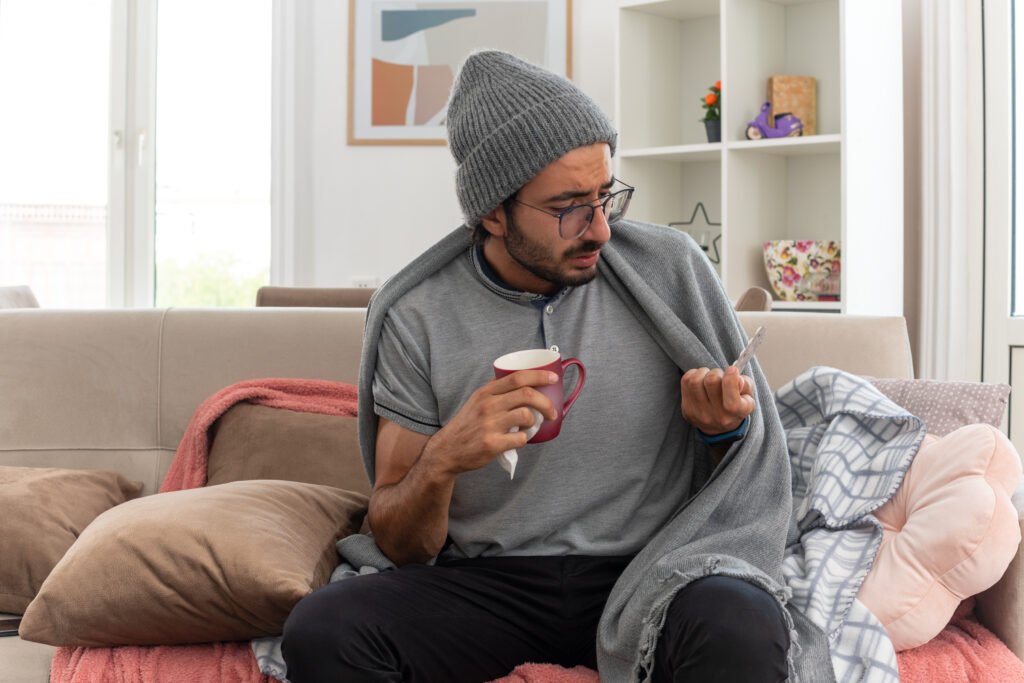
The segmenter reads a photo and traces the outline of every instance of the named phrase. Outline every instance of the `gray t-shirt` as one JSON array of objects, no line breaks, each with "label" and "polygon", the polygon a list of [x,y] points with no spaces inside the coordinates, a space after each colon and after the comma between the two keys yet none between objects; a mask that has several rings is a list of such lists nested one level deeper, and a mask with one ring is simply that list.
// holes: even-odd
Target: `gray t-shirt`
[{"label": "gray t-shirt", "polygon": [[[505,353],[530,348],[557,348],[563,358],[578,357],[587,368],[587,382],[554,441],[522,447],[513,481],[497,461],[457,477],[450,507],[448,557],[515,555],[625,555],[637,552],[668,519],[687,495],[693,464],[681,460],[684,425],[680,410],[680,370],[663,352],[601,275],[585,286],[566,289],[551,298],[508,290],[485,275],[482,255],[471,249],[404,295],[387,313],[380,340],[373,386],[376,413],[408,429],[430,435],[448,422],[476,389],[493,379],[492,361]],[[566,395],[576,383],[575,367],[566,371]]]}]

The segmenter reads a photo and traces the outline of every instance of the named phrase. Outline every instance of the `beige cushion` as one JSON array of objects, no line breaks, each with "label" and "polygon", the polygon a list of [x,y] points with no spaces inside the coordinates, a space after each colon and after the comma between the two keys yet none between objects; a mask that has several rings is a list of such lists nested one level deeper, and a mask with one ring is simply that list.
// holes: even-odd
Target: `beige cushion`
[{"label": "beige cushion", "polygon": [[356,418],[294,411],[242,402],[232,407],[213,425],[213,440],[207,464],[208,486],[240,480],[276,479],[328,485],[369,495],[370,485],[360,458]]},{"label": "beige cushion", "polygon": [[113,509],[96,519],[57,565],[26,612],[20,631],[22,639],[51,644],[85,646],[172,644],[248,639],[280,633],[285,619],[297,601],[326,583],[337,564],[336,539],[358,530],[368,504],[366,496],[329,487],[292,482],[259,480],[238,482],[144,497]]},{"label": "beige cushion", "polygon": [[338,381],[355,384],[358,380],[359,361],[365,312],[360,309],[263,308],[227,310],[169,310],[165,324],[162,351],[160,406],[160,446],[176,449],[193,414],[202,401],[222,388],[239,381],[268,377],[306,378]]},{"label": "beige cushion", "polygon": [[22,613],[34,597],[46,578],[87,526],[101,513],[140,494],[141,483],[129,481],[117,474],[108,472],[0,466],[0,540],[0,612]]},{"label": "beige cushion", "polygon": [[16,637],[0,638],[0,683],[49,683],[50,664],[55,651],[53,646],[28,642]]},{"label": "beige cushion", "polygon": [[[42,310],[0,311],[0,424],[0,451],[50,449],[100,449],[108,451],[125,448],[153,447],[158,424],[159,351],[162,311],[54,311]],[[89,454],[83,452],[83,468]]]},{"label": "beige cushion", "polygon": [[265,308],[261,309],[72,310],[0,310],[0,457],[0,465],[57,467],[116,470],[128,478],[144,481],[146,494],[157,490],[188,423],[200,402],[221,388],[238,381],[270,376],[326,379],[353,383],[357,381],[365,311],[358,309]]},{"label": "beige cushion", "polygon": [[142,482],[142,495],[148,495],[156,492],[175,454],[173,450],[165,449],[83,449],[69,449],[13,450],[0,452],[0,466],[5,466],[117,472],[130,481]]},{"label": "beige cushion", "polygon": [[773,392],[811,367],[822,365],[839,368],[853,374],[892,378],[912,378],[913,369],[905,319],[894,316],[860,316],[823,313],[753,312],[738,312],[737,316],[749,336],[760,326],[765,326],[768,335],[755,355]]}]

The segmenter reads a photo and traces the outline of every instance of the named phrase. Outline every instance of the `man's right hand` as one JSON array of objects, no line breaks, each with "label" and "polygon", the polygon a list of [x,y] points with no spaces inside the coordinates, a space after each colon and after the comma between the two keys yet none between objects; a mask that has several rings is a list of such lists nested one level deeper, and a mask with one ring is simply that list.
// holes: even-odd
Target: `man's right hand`
[{"label": "man's right hand", "polygon": [[[543,370],[523,370],[487,383],[474,392],[451,420],[428,441],[423,456],[431,465],[452,476],[483,467],[503,452],[525,446],[528,440],[525,431],[534,424],[533,408],[550,420],[557,419],[557,410],[551,400],[536,388],[559,382],[558,374]],[[520,428],[515,432],[509,432],[514,427]]]},{"label": "man's right hand", "polygon": [[[383,552],[399,566],[413,562],[425,562],[439,553],[447,537],[449,507],[457,474],[482,467],[506,450],[524,446],[527,440],[524,430],[533,424],[532,407],[551,420],[557,418],[556,409],[550,400],[536,388],[558,382],[557,374],[534,370],[517,372],[486,384],[473,393],[449,423],[431,437],[410,431],[384,418],[379,421],[376,454],[376,480],[369,506],[369,523]],[[508,433],[513,426],[519,426],[520,432]]]}]

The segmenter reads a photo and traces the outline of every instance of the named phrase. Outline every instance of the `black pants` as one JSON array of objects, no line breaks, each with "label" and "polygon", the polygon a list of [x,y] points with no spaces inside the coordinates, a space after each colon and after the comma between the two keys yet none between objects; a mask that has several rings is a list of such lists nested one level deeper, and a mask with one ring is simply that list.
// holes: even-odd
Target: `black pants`
[{"label": "black pants", "polygon": [[[298,603],[284,627],[283,653],[291,683],[322,681],[334,683],[442,681],[479,683],[501,677],[523,662],[549,662],[568,667],[583,665],[596,669],[596,628],[608,594],[630,558],[572,557],[488,558],[448,562],[435,567],[412,565],[393,571],[348,579],[325,586]],[[656,652],[654,681],[774,682],[785,680],[788,633],[776,599],[745,581],[724,577],[710,577],[690,583],[673,601]]]}]

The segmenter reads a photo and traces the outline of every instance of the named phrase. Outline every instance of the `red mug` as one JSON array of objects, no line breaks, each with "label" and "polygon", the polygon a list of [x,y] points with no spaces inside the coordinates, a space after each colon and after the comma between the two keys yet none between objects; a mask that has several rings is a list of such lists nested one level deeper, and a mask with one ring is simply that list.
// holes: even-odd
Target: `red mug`
[{"label": "red mug", "polygon": [[[540,428],[527,443],[541,443],[554,439],[560,432],[562,420],[576,400],[585,383],[586,373],[583,363],[575,358],[561,359],[560,353],[546,349],[531,349],[506,354],[493,361],[495,377],[499,379],[515,372],[525,370],[546,370],[557,374],[559,379],[556,383],[536,388],[550,399],[558,412],[556,420],[544,420]],[[576,365],[578,373],[576,385],[568,398],[564,400],[564,391],[563,382],[565,369],[571,365]]]}]

